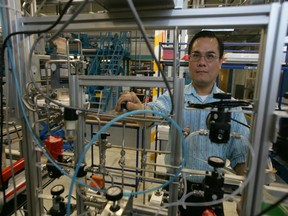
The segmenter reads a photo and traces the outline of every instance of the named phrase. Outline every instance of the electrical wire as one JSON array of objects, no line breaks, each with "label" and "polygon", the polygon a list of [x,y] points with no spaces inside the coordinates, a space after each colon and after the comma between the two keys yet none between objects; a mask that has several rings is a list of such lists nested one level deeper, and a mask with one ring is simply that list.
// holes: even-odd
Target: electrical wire
[{"label": "electrical wire", "polygon": [[157,58],[151,45],[149,42],[147,35],[145,31],[144,26],[140,18],[134,5],[132,0],[127,0],[128,3],[131,11],[133,14],[137,24],[140,30],[148,48],[150,53],[155,61],[159,71],[160,71],[161,74],[164,82],[166,86],[170,97],[171,103],[171,108],[170,115],[173,115],[174,109],[174,103],[173,98],[172,91],[169,85],[165,74],[162,67],[161,67],[160,63]]},{"label": "electrical wire", "polygon": [[[11,170],[11,176],[13,188],[14,191],[16,191],[15,195],[16,197],[17,191],[16,182],[15,177],[16,175],[14,170],[12,154],[12,141],[10,135],[9,128],[9,124],[7,120],[5,125],[7,133],[6,131],[6,134],[8,147],[9,153],[9,158]],[[16,212],[16,216],[17,216],[17,212],[18,200],[16,199],[14,199],[14,211]],[[10,98],[8,96],[6,99],[6,103],[9,104],[9,102]],[[8,109],[6,109],[5,112],[5,116],[8,116]],[[17,131],[17,129],[15,126],[15,130]],[[6,89],[7,91],[8,93],[8,89]],[[3,149],[5,153],[5,151],[3,148],[2,151]],[[9,87],[7,86],[6,86],[7,88]],[[3,181],[2,184],[3,186]],[[22,213],[21,215],[23,215]],[[2,160],[1,161],[2,163]],[[20,212],[21,214],[21,211]]]},{"label": "electrical wire", "polygon": [[265,214],[272,210],[272,209],[276,207],[281,203],[288,198],[288,194],[285,195],[276,202],[271,205],[263,210],[258,214],[255,216],[260,216]]},{"label": "electrical wire", "polygon": [[231,120],[239,124],[241,124],[241,125],[246,127],[250,129],[250,126],[233,118],[231,118]]}]

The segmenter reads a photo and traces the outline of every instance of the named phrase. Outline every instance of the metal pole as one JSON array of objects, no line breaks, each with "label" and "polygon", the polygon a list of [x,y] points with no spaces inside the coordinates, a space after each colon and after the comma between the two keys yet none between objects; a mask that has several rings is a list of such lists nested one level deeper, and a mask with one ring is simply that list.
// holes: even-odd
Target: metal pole
[{"label": "metal pole", "polygon": [[[184,79],[182,78],[180,79],[175,79],[174,95],[177,95],[177,97],[174,97],[174,114],[173,118],[180,126],[182,125],[182,121],[184,104]],[[169,138],[170,142],[172,142],[171,148],[171,152],[173,152],[173,155],[171,155],[171,165],[177,166],[181,163],[182,159],[181,151],[182,145],[181,137],[179,133],[177,131],[175,127],[176,126],[171,125],[171,127],[170,131],[171,135]],[[177,202],[178,198],[178,185],[177,178],[176,182],[171,183],[169,186],[169,203],[176,202]],[[171,206],[168,210],[168,214],[169,216],[173,216],[177,215],[178,207],[179,206]]]},{"label": "metal pole", "polygon": [[[10,103],[6,105],[10,110],[9,116],[6,116],[7,120],[12,118],[16,122],[22,125],[22,132],[23,136],[20,148],[22,151],[21,153],[25,159],[26,193],[27,205],[26,210],[28,215],[35,216],[40,215],[43,208],[43,203],[38,197],[38,193],[37,189],[41,188],[42,180],[41,171],[37,168],[36,163],[38,154],[35,150],[35,146],[31,134],[30,130],[31,129],[35,131],[32,125],[33,119],[33,115],[27,115],[20,105],[19,101],[13,99],[18,98],[21,100],[25,87],[25,83],[28,83],[28,75],[26,62],[28,62],[25,54],[29,52],[29,38],[26,38],[22,35],[14,35],[9,40],[12,50],[7,46],[6,50],[9,54],[9,64],[7,65],[6,70],[9,68],[15,69],[14,73],[15,77],[8,83],[9,87],[9,91]],[[19,24],[16,20],[22,16],[19,12],[21,9],[21,1],[14,1],[4,0],[2,5],[7,5],[7,8],[13,8],[13,10],[3,8],[2,10],[4,14],[4,21],[7,32],[7,37],[10,33],[19,31]],[[16,91],[14,80],[17,78],[18,81],[17,86],[18,91]],[[30,129],[29,128],[24,117],[26,117],[30,124]],[[7,72],[6,76],[12,76],[12,74]],[[15,191],[15,198],[17,195]],[[15,46],[16,43],[19,46]]]},{"label": "metal pole", "polygon": [[275,108],[278,88],[275,88],[279,83],[281,68],[281,61],[282,49],[284,45],[284,39],[286,34],[288,17],[287,10],[287,1],[281,8],[281,4],[271,4],[270,19],[267,28],[263,30],[262,39],[262,43],[263,45],[260,51],[260,60],[258,70],[258,74],[255,97],[257,113],[254,115],[252,128],[251,139],[256,155],[254,166],[250,169],[253,173],[252,181],[250,181],[243,194],[242,207],[241,215],[255,215],[260,212],[261,207],[261,203],[263,200],[263,188],[265,177],[265,171],[267,163],[268,151],[269,144],[272,140],[271,137],[271,133],[273,125],[273,113]]},{"label": "metal pole", "polygon": [[[174,79],[173,98],[174,108],[173,119],[182,127],[182,122],[184,103],[184,79],[175,79],[178,75],[179,67],[179,63],[178,42],[178,38],[179,34],[177,26],[174,31],[174,56],[173,71],[174,71],[173,75]],[[171,164],[176,166],[180,164],[182,159],[181,150],[182,146],[181,137],[177,131],[174,125],[172,125],[170,130],[171,136],[168,138],[172,141],[171,148],[171,152],[173,152],[173,155],[171,155]],[[178,198],[178,182],[174,182],[169,185],[169,203],[177,202]],[[177,215],[178,206],[171,206],[168,210],[168,215],[172,216]],[[177,95],[177,97],[174,96]]]},{"label": "metal pole", "polygon": [[[74,75],[70,75],[69,79],[70,105],[73,107],[83,107],[84,101],[84,93],[83,86],[80,86],[78,76]],[[75,131],[75,134],[76,138],[74,142],[74,156],[75,164],[77,164],[79,159],[81,155],[84,150],[84,137],[85,117],[82,115],[78,115],[78,124],[77,131]],[[83,200],[82,196],[86,194],[85,193],[84,187],[82,191],[82,186],[76,184],[76,187],[79,192],[84,194],[81,196],[76,193],[77,207],[77,215],[82,214],[85,210],[84,200]],[[82,177],[82,182],[86,183],[85,177]],[[81,162],[85,164],[85,161]],[[90,156],[93,157],[93,155]]]}]

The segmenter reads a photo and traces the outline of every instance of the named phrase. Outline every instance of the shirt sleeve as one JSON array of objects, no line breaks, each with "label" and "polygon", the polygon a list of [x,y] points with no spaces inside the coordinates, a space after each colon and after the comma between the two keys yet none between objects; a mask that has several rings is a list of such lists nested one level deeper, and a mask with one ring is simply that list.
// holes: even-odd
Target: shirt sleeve
[{"label": "shirt sleeve", "polygon": [[246,162],[248,153],[248,149],[250,133],[245,116],[244,115],[241,108],[235,108],[234,111],[236,111],[237,112],[232,112],[231,119],[231,133],[235,133],[241,135],[240,138],[233,138],[233,136],[229,142],[229,145],[227,153],[227,157],[230,161],[232,169],[233,168],[238,164]]},{"label": "shirt sleeve", "polygon": [[171,102],[170,97],[167,91],[163,94],[164,95],[159,96],[155,102],[151,102],[147,104],[152,110],[163,113],[164,114],[169,115],[171,111],[172,106]]}]

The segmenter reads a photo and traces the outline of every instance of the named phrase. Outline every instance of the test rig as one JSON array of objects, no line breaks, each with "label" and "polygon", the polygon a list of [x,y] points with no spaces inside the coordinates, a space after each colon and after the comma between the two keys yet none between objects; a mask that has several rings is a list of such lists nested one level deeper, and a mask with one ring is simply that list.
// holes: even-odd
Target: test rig
[{"label": "test rig", "polygon": [[[15,33],[5,44],[4,63],[2,81],[6,102],[1,124],[6,126],[6,132],[9,142],[9,123],[16,122],[15,133],[19,124],[22,133],[21,144],[21,159],[2,170],[0,207],[18,197],[25,191],[25,198],[23,202],[28,215],[82,215],[86,214],[97,215],[176,215],[179,203],[178,195],[181,190],[179,174],[196,172],[185,168],[180,150],[184,142],[182,132],[180,127],[183,107],[183,97],[173,97],[174,111],[171,117],[153,113],[148,110],[127,112],[123,114],[118,114],[93,108],[86,90],[97,86],[114,89],[109,93],[119,96],[122,92],[122,88],[172,88],[174,95],[183,95],[184,80],[178,77],[179,59],[176,48],[173,63],[174,74],[164,82],[162,77],[136,77],[121,75],[111,76],[115,67],[108,67],[104,75],[92,75],[87,73],[89,63],[81,40],[67,36],[69,32],[134,31],[143,28],[156,30],[165,28],[172,31],[175,38],[179,38],[179,32],[184,29],[191,29],[204,26],[216,28],[231,27],[256,27],[262,29],[258,66],[257,81],[252,112],[251,135],[251,152],[255,152],[255,156],[250,158],[249,171],[245,179],[223,175],[217,169],[224,167],[224,161],[216,157],[209,158],[208,163],[215,168],[210,172],[200,174],[205,176],[206,189],[199,193],[217,215],[225,196],[223,186],[230,178],[237,181],[236,188],[241,189],[243,199],[241,215],[255,215],[260,212],[264,185],[267,152],[271,137],[271,129],[274,118],[274,106],[277,96],[277,86],[280,78],[282,49],[288,24],[288,2],[262,5],[220,8],[168,9],[145,11],[139,11],[140,25],[134,11],[81,14],[81,10],[88,1],[79,1],[77,9],[78,13],[70,15],[41,17],[34,16],[37,1],[30,1],[29,13],[20,14],[21,1],[4,0],[2,4],[9,9],[2,7],[3,21],[2,31],[5,36]],[[157,167],[156,163],[147,162],[148,154],[170,154],[162,149],[152,149],[145,144],[146,122],[165,123],[170,125],[169,142],[174,143],[173,156],[170,164],[161,165],[173,170],[165,179],[156,177],[161,173],[147,167]],[[124,138],[118,147],[109,141],[110,134],[106,131],[110,126],[117,125],[123,129],[123,137],[127,136],[124,131],[135,122],[142,122],[144,127],[140,126],[142,143],[134,146],[132,150],[137,152],[136,167],[126,164],[128,158]],[[210,128],[213,132],[201,131],[199,135],[208,136],[215,141],[224,142],[231,138],[237,138],[237,135],[231,135],[229,129],[229,115],[223,106],[210,104],[214,110],[210,116]],[[108,153],[115,148],[120,149],[120,153],[114,156],[118,161],[118,169],[114,169],[107,164]],[[55,56],[42,53],[40,49],[53,42],[60,51]],[[8,182],[18,176],[21,171],[26,175],[13,184],[10,194]],[[69,179],[69,189],[59,182],[63,176]],[[146,194],[150,197],[139,204],[137,198]],[[127,178],[135,180],[135,187],[127,186]],[[77,47],[74,57],[70,57],[72,44]],[[86,154],[91,154],[91,164],[86,161]],[[113,57],[99,61],[112,62]],[[169,184],[169,191],[164,191],[163,187]],[[113,51],[117,50],[118,45],[113,43]],[[168,1],[175,7],[177,1]],[[66,38],[60,38],[59,34],[66,34]],[[44,190],[52,184],[50,191]],[[64,197],[64,191],[69,191],[68,195]],[[48,210],[44,205],[50,203]],[[175,48],[179,41],[175,40]],[[152,182],[152,188],[147,187]],[[94,128],[89,132],[88,127]],[[244,188],[239,187],[243,182]],[[6,210],[0,208],[2,213]],[[98,155],[96,160],[93,155]],[[55,28],[49,28],[55,24]]]}]

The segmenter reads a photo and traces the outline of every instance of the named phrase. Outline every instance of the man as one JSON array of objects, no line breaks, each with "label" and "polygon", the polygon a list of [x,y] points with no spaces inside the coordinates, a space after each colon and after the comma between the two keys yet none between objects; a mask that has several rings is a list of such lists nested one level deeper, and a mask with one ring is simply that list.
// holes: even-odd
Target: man
[{"label": "man", "polygon": [[[223,61],[224,45],[214,33],[210,31],[201,31],[194,35],[189,45],[188,53],[190,57],[189,60],[189,71],[192,79],[191,83],[185,86],[184,93],[184,107],[187,107],[189,101],[200,104],[218,101],[219,99],[212,98],[214,93],[224,93],[216,85],[216,80]],[[239,139],[230,139],[227,144],[219,144],[211,142],[207,136],[194,136],[190,135],[186,138],[187,146],[187,158],[186,167],[191,169],[202,170],[210,170],[214,169],[206,162],[210,156],[217,156],[225,160],[229,158],[231,167],[234,169],[236,174],[241,175],[245,174],[245,164],[247,152],[247,147],[246,143]],[[183,114],[183,123],[182,128],[188,128],[192,131],[198,131],[201,129],[207,129],[206,121],[209,112],[202,110],[194,110],[184,109]],[[125,93],[118,100],[116,106],[116,111],[120,111],[122,103],[126,102],[126,106],[127,110],[131,110],[144,109],[144,105],[140,101],[134,93]],[[234,121],[231,122],[231,132],[235,132],[239,133],[248,139],[249,137],[249,129],[235,121],[247,124],[243,112],[232,112],[231,117]],[[154,102],[148,103],[146,108],[169,114],[171,110],[171,101],[167,92],[162,95]],[[187,176],[188,189],[202,182],[204,176]],[[180,207],[181,215],[201,215],[205,208],[201,208],[190,210],[193,208],[184,209]],[[186,200],[187,201],[198,201],[191,197]]]}]

